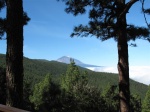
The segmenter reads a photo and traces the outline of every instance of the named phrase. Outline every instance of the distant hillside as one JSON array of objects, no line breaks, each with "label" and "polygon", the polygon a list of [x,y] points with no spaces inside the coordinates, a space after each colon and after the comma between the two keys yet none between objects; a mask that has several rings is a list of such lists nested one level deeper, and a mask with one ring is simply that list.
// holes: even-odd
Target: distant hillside
[{"label": "distant hillside", "polygon": [[[24,60],[24,73],[25,79],[32,83],[31,84],[32,88],[34,84],[42,80],[47,73],[51,73],[53,75],[53,79],[56,81],[59,81],[61,74],[65,73],[67,69],[67,64],[55,61],[51,61],[34,59],[30,59],[25,57]],[[89,84],[90,84],[97,87],[101,89],[103,89],[109,84],[118,85],[118,75],[116,74],[110,73],[94,72],[84,68],[80,67],[79,66],[80,71],[87,71],[88,73]],[[136,94],[135,93],[140,95],[142,99],[144,98],[145,94],[148,89],[148,86],[137,82],[132,80],[130,80],[130,84],[131,92],[132,93]],[[1,67],[5,67],[5,56],[4,54],[0,54],[0,65]]]}]

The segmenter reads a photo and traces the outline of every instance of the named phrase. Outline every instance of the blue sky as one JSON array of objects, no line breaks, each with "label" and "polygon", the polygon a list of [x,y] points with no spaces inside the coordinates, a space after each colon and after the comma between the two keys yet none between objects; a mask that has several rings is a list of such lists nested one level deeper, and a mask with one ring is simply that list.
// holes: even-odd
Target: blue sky
[{"label": "blue sky", "polygon": [[[57,2],[57,0],[24,0],[24,9],[28,14],[28,15],[31,19],[27,26],[24,27],[24,56],[27,57],[34,59],[41,59],[54,60],[61,57],[62,56],[70,56],[80,60],[85,63],[103,66],[116,66],[117,64],[118,59],[117,50],[117,44],[113,39],[102,42],[94,37],[84,38],[78,37],[70,38],[70,35],[73,30],[73,27],[80,24],[80,23],[84,24],[88,23],[88,16],[87,14],[76,17],[70,14],[65,13],[64,8],[65,10],[65,4],[62,2]],[[129,62],[131,66],[150,66],[150,53],[149,48],[150,50],[150,44],[146,41],[141,40],[137,40],[136,42],[138,46],[136,47],[129,47]],[[142,14],[141,13],[141,7],[140,2],[137,2],[131,9],[127,15],[127,19],[128,23],[137,24],[135,25],[145,26],[145,22]],[[0,53],[5,53],[6,51],[6,41],[0,41]],[[150,4],[150,0],[146,0],[146,7]],[[3,13],[1,14],[4,14],[4,10]],[[147,17],[150,18],[150,16]]]}]

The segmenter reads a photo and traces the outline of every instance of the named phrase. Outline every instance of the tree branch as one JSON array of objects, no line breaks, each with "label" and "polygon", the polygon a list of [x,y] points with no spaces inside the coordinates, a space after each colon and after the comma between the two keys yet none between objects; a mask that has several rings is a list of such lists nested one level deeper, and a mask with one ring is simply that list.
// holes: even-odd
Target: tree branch
[{"label": "tree branch", "polygon": [[142,9],[145,21],[149,29],[150,29],[150,25],[148,23],[145,13],[144,4],[145,0],[141,0],[142,5]]},{"label": "tree branch", "polygon": [[138,0],[130,0],[125,6],[125,7],[122,13],[120,14],[119,18],[121,18],[128,12],[131,7],[135,2],[140,1]]}]

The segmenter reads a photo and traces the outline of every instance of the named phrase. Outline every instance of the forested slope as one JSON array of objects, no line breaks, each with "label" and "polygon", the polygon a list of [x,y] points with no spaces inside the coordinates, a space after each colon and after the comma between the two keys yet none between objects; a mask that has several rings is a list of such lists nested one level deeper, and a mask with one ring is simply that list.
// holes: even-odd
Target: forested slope
[{"label": "forested slope", "polygon": [[[66,72],[67,68],[67,64],[62,63],[54,61],[42,60],[35,59],[31,59],[24,57],[24,76],[25,80],[27,80],[30,84],[31,82],[31,87],[35,86],[33,85],[41,81],[45,76],[45,75],[49,73],[52,74],[53,78],[53,80],[58,81],[59,81],[60,76]],[[89,84],[94,86],[98,87],[98,88],[103,90],[108,84],[113,85],[118,85],[118,75],[116,74],[110,73],[94,72],[90,70],[83,68],[79,67],[79,70],[85,72],[83,71],[87,71],[88,73]],[[140,83],[130,79],[130,84],[131,94],[139,94],[141,97],[143,99],[147,90],[148,90],[148,86],[144,84]],[[5,67],[5,56],[4,54],[0,54],[0,66]]]}]

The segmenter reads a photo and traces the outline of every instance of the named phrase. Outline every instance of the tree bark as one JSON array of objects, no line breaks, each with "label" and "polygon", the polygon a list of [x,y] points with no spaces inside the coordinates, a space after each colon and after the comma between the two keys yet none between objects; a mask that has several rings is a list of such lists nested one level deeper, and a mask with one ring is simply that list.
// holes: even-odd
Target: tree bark
[{"label": "tree bark", "polygon": [[129,71],[128,54],[128,49],[127,38],[126,25],[127,27],[126,18],[126,13],[123,15],[120,14],[124,11],[125,5],[125,0],[118,0],[117,9],[118,7],[117,21],[118,33],[117,31],[118,35],[118,64],[119,80],[119,89],[120,105],[120,112],[129,112],[130,110],[130,97],[129,80]]},{"label": "tree bark", "polygon": [[20,108],[22,108],[23,96],[23,11],[22,0],[6,0],[7,10],[7,32],[6,30],[7,36],[7,43],[6,62],[6,95],[7,93],[6,100],[6,105],[15,107]]}]

